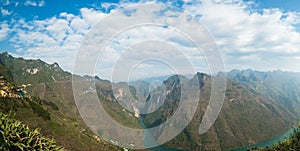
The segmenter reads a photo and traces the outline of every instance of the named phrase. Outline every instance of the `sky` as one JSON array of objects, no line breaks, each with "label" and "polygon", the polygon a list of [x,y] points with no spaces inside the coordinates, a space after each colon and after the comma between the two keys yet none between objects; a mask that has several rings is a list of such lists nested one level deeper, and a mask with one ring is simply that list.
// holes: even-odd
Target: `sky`
[{"label": "sky", "polygon": [[[300,72],[300,1],[294,0],[181,0],[174,1],[162,0],[151,1],[131,0],[122,1],[116,0],[85,0],[63,0],[59,1],[41,0],[25,0],[21,1],[7,0],[0,0],[0,52],[8,52],[14,56],[30,59],[41,59],[50,64],[57,62],[65,70],[74,72],[74,65],[78,56],[83,56],[82,52],[90,52],[90,49],[98,49],[97,45],[90,46],[88,50],[84,50],[82,44],[92,32],[100,34],[112,31],[120,33],[111,40],[100,54],[91,54],[98,57],[92,66],[89,58],[84,58],[81,63],[93,67],[94,73],[105,79],[110,79],[115,71],[117,75],[127,74],[127,72],[116,72],[127,69],[133,79],[142,76],[156,76],[170,74],[179,71],[186,74],[196,71],[210,73],[213,69],[207,64],[213,64],[206,52],[210,48],[206,47],[199,53],[192,43],[182,34],[178,34],[172,26],[138,26],[124,30],[119,28],[135,21],[140,21],[150,19],[154,22],[172,19],[165,14],[152,18],[142,10],[128,9],[129,6],[134,6],[138,4],[163,4],[170,6],[169,10],[179,14],[171,17],[181,25],[172,24],[190,34],[199,32],[204,38],[212,39],[222,56],[215,61],[223,59],[226,72],[235,69],[251,69],[265,71],[279,70]],[[128,23],[119,17],[113,18],[113,14],[121,12],[130,19],[135,19]],[[183,14],[190,14],[195,21],[195,26],[189,21],[182,20],[179,16]],[[77,74],[94,74],[83,71]],[[184,25],[196,28],[184,29]],[[94,30],[104,24],[108,25],[96,30]],[[145,45],[153,49],[144,49]],[[138,49],[129,51],[131,47]],[[205,32],[200,32],[200,29],[205,29]],[[189,63],[193,68],[187,68]],[[121,79],[126,77],[116,77]]]}]

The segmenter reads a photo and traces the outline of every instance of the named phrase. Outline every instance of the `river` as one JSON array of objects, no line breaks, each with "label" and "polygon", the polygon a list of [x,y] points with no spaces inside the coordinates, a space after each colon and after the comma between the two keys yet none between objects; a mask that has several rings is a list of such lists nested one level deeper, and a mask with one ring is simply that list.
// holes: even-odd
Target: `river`
[{"label": "river", "polygon": [[257,147],[259,148],[263,148],[270,147],[276,144],[280,141],[283,141],[292,134],[293,134],[294,130],[294,127],[290,129],[283,134],[273,138],[270,140],[259,142],[259,143],[248,146],[241,147],[239,148],[231,149],[228,151],[246,151],[251,148]]},{"label": "river", "polygon": [[[280,141],[283,141],[288,137],[294,132],[294,127],[290,129],[283,134],[266,141],[260,142],[259,143],[248,146],[241,147],[239,148],[231,149],[228,151],[247,151],[248,149],[256,147],[261,148],[265,148],[268,146],[270,147],[276,144]],[[151,133],[146,130],[147,127],[146,126],[143,122],[143,121],[142,117],[139,121],[139,125],[140,124],[142,128],[145,128],[145,132],[144,145],[146,149],[148,145],[149,146],[153,146],[155,143],[155,147],[157,144],[157,147],[151,148],[148,149],[151,151],[185,151],[181,149],[172,148],[162,145],[158,145],[155,139]]]},{"label": "river", "polygon": [[[157,144],[157,143],[154,137],[151,133],[147,131],[147,128],[145,124],[144,125],[142,117],[139,121],[139,123],[141,126],[141,127],[145,129],[145,130],[144,147],[151,151],[184,151],[184,150],[173,148],[168,147],[164,145],[161,145]],[[151,146],[156,146],[158,147],[148,148],[148,147]]]}]

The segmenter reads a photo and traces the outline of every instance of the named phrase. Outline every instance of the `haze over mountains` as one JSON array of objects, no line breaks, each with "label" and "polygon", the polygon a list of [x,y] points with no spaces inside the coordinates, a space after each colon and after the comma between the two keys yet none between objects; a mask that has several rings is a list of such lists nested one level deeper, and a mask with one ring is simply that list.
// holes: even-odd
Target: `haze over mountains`
[{"label": "haze over mountains", "polygon": [[[104,150],[110,150],[115,147],[107,143],[99,137],[90,132],[79,115],[74,99],[72,87],[72,76],[84,81],[94,81],[97,93],[103,106],[108,114],[116,121],[125,126],[136,128],[141,128],[140,121],[141,119],[146,127],[153,127],[162,124],[174,114],[180,102],[182,84],[188,84],[194,86],[199,86],[200,92],[200,97],[196,112],[188,126],[176,137],[164,145],[173,148],[189,150],[224,150],[257,143],[266,140],[270,139],[283,133],[295,124],[300,114],[300,73],[279,71],[265,72],[250,70],[234,70],[227,73],[225,99],[222,109],[216,121],[206,134],[198,135],[199,127],[208,105],[211,92],[211,80],[218,77],[202,73],[198,73],[188,78],[181,75],[173,75],[169,77],[151,78],[143,79],[126,83],[113,83],[98,77],[73,75],[62,70],[57,63],[51,65],[46,63],[41,60],[26,60],[22,58],[15,58],[7,53],[0,53],[0,74],[17,85],[27,84],[31,83],[31,87],[26,88],[27,96],[37,96],[48,102],[41,103],[41,107],[47,109],[50,113],[51,121],[42,121],[42,125],[22,117],[21,112],[17,112],[19,118],[24,120],[30,125],[36,127],[43,126],[42,132],[53,137],[66,148],[72,150],[79,150],[83,149],[96,150],[100,147]],[[158,104],[161,106],[155,111],[148,114],[140,114],[137,106],[132,103],[127,103],[135,101],[150,102],[145,108],[150,110]],[[106,134],[104,130],[98,129],[97,131],[99,136]],[[158,138],[163,134],[158,130],[153,137]],[[51,109],[51,105],[46,105],[50,103],[55,104],[58,108],[57,110]],[[124,110],[123,105],[118,103],[123,101],[129,110]],[[113,90],[115,87],[119,91],[118,96]],[[155,80],[162,81],[162,83],[150,83]],[[129,145],[124,142],[118,142],[119,145]],[[34,112],[29,114],[35,116]],[[110,142],[116,140],[105,140]],[[61,131],[56,128],[61,127]]]}]

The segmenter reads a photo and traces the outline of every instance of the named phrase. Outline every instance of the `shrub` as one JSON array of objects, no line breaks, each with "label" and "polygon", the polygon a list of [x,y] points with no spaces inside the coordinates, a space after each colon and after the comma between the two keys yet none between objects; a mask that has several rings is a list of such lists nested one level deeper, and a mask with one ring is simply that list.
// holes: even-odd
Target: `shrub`
[{"label": "shrub", "polygon": [[294,132],[287,138],[286,139],[285,141],[281,142],[280,142],[272,147],[267,147],[263,149],[259,149],[255,148],[250,149],[250,150],[254,150],[269,151],[275,151],[273,150],[280,151],[288,151],[292,150],[296,151],[300,150],[300,121],[297,126],[294,128]]},{"label": "shrub", "polygon": [[50,101],[42,100],[42,103],[45,105],[49,106],[54,110],[59,110],[59,107],[54,103]]},{"label": "shrub", "polygon": [[38,113],[38,116],[40,116],[46,120],[50,120],[50,116],[49,112],[44,109],[41,105],[33,101],[29,101],[30,106],[37,115]]},{"label": "shrub", "polygon": [[61,150],[65,150],[60,146],[56,145],[55,141],[53,139],[49,139],[42,136],[39,129],[30,130],[28,126],[20,122],[20,121],[8,118],[8,116],[0,112],[0,150],[4,150],[7,151],[11,150],[15,151],[32,150],[52,150],[56,151]]}]

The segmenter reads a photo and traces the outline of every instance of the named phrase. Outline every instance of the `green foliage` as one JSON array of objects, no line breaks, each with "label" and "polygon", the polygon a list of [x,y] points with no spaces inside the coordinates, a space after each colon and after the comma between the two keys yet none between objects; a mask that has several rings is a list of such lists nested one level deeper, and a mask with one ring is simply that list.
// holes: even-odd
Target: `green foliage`
[{"label": "green foliage", "polygon": [[46,120],[50,120],[50,113],[42,107],[42,103],[45,103],[53,108],[53,110],[58,110],[58,106],[56,104],[42,100],[38,97],[35,96],[30,99],[31,98],[16,98],[0,97],[0,111],[4,113],[16,112],[18,109],[23,108],[28,108],[30,107],[33,111],[35,113]]},{"label": "green foliage", "polygon": [[11,112],[15,112],[16,111],[20,108],[24,108],[28,107],[23,99],[19,98],[10,98],[0,97],[0,108],[1,112],[7,113]]},{"label": "green foliage", "polygon": [[37,96],[34,96],[30,99],[33,101],[39,104],[42,104],[42,100]]},{"label": "green foliage", "polygon": [[53,102],[42,99],[37,96],[34,96],[31,98],[33,102],[35,102],[40,105],[45,105],[49,106],[54,110],[59,110],[59,107],[54,103]]},{"label": "green foliage", "polygon": [[294,132],[287,138],[286,139],[285,141],[281,142],[280,142],[272,147],[267,147],[263,149],[253,148],[249,150],[254,151],[254,150],[267,151],[272,151],[276,150],[277,151],[292,151],[300,150],[300,123],[298,123],[297,127],[294,128]]},{"label": "green foliage", "polygon": [[12,81],[13,79],[13,77],[11,73],[8,68],[6,68],[1,60],[0,61],[0,74],[2,77],[3,75],[5,79],[6,78],[8,81]]},{"label": "green foliage", "polygon": [[279,144],[271,148],[267,149],[264,150],[287,150],[285,151],[292,150],[300,150],[300,125],[299,123],[297,128],[294,128],[294,131],[292,135],[284,141],[283,142],[279,142]]},{"label": "green foliage", "polygon": [[59,107],[54,103],[50,101],[44,100],[42,100],[42,103],[45,105],[49,106],[54,110],[59,110]]},{"label": "green foliage", "polygon": [[50,116],[49,112],[45,110],[42,106],[34,101],[29,100],[29,102],[28,100],[30,106],[37,115],[38,113],[38,116],[40,116],[45,119],[48,120],[50,120]]},{"label": "green foliage", "polygon": [[57,145],[56,144],[54,140],[46,138],[42,136],[39,129],[30,130],[28,126],[24,124],[23,125],[20,121],[8,118],[8,116],[0,112],[0,150],[3,150],[7,151],[12,150],[16,151],[21,150],[19,151],[28,150],[64,150],[63,148]]}]

